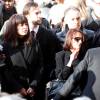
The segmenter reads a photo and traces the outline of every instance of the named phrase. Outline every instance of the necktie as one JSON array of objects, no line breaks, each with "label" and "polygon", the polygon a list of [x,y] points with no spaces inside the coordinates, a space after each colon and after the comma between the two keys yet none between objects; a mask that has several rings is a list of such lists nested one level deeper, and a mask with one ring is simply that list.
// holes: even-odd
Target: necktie
[{"label": "necktie", "polygon": [[32,36],[35,38],[36,38],[36,33],[33,31],[31,31]]}]

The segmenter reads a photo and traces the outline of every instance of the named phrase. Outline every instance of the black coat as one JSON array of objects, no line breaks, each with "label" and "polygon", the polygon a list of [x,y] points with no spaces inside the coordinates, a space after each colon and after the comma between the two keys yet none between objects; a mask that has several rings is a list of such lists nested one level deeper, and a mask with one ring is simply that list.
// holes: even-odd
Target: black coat
[{"label": "black coat", "polygon": [[38,42],[34,40],[32,44],[33,45],[29,45],[23,44],[25,45],[20,45],[20,46],[16,48],[12,48],[9,44],[4,44],[4,51],[7,57],[6,60],[6,67],[2,74],[2,91],[4,91],[9,93],[13,93],[20,92],[18,91],[22,88],[26,88],[26,89],[30,87],[34,88],[32,89],[38,89],[36,88],[40,85],[42,77],[43,71],[43,61],[41,53]]},{"label": "black coat", "polygon": [[69,51],[65,51],[63,50],[57,53],[56,54],[56,71],[55,69],[56,73],[56,77],[62,80],[66,80],[71,74],[76,66],[80,61],[80,59],[78,58],[74,60],[71,67],[68,67],[66,66],[70,59],[71,52]]},{"label": "black coat", "polygon": [[51,74],[53,69],[55,69],[55,64],[56,66],[55,61],[55,56],[56,52],[60,51],[61,49],[62,51],[62,46],[60,45],[60,41],[58,39],[52,32],[52,31],[46,29],[42,27],[39,27],[39,29],[37,33],[36,38],[39,42],[41,49],[41,50],[43,54],[44,63],[45,67],[45,72],[43,73],[45,73],[44,77],[46,77],[44,79],[46,82],[50,80],[52,75]]},{"label": "black coat", "polygon": [[[59,52],[56,54],[56,71],[55,69],[56,73],[56,78],[62,80],[66,81],[66,79],[67,81],[69,77],[70,77],[74,70],[81,60],[80,58],[80,54],[77,58],[78,59],[76,59],[72,62],[72,66],[70,67],[67,66],[68,61],[69,63],[71,52],[69,51],[65,51],[63,50]],[[71,100],[69,99],[73,100],[71,99],[78,96],[80,96],[84,87],[85,81],[87,80],[84,80],[85,76],[83,76],[87,74],[86,73],[85,71],[82,76],[82,80],[80,80],[80,85],[76,86],[78,85],[75,85],[75,90],[69,94],[71,95],[67,96],[69,97],[65,99]]]}]

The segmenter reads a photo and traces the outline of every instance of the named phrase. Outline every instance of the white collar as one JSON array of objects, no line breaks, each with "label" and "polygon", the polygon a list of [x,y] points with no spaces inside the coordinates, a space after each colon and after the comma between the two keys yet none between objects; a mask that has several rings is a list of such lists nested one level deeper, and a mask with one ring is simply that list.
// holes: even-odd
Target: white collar
[{"label": "white collar", "polygon": [[37,33],[39,28],[39,25],[32,30],[36,33]]}]

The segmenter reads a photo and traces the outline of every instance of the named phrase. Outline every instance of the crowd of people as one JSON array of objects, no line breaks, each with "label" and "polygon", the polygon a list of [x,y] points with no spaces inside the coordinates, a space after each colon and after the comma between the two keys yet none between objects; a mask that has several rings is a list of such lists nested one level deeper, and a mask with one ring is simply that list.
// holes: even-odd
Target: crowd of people
[{"label": "crowd of people", "polygon": [[[99,67],[100,61],[100,47],[99,49],[100,43],[100,0],[43,0],[40,5],[39,0],[1,0],[0,3],[0,73],[1,95],[5,92],[4,99],[8,100],[6,97],[14,98],[16,98],[19,100],[61,100],[99,100],[100,96],[100,90],[99,92],[100,82],[99,75],[100,71]],[[50,86],[48,86],[53,80],[59,81],[63,81],[63,85],[59,87],[55,94],[49,97],[49,90]],[[3,100],[3,96],[0,96],[0,99]]]}]

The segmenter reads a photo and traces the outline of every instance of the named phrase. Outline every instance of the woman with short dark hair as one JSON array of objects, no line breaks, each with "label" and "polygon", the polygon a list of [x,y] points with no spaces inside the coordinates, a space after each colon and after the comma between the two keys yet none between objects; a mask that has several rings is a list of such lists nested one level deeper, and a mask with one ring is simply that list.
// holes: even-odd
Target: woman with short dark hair
[{"label": "woman with short dark hair", "polygon": [[27,18],[23,15],[15,14],[10,18],[8,23],[7,25],[7,29],[4,34],[4,38],[3,49],[6,56],[6,67],[3,72],[2,75],[2,79],[1,88],[3,92],[12,93],[19,93],[24,97],[28,98],[28,100],[31,100],[32,97],[36,97],[36,96],[38,93],[37,89],[40,85],[43,71],[43,61],[41,51],[38,43],[31,35],[29,31],[29,28]]}]

